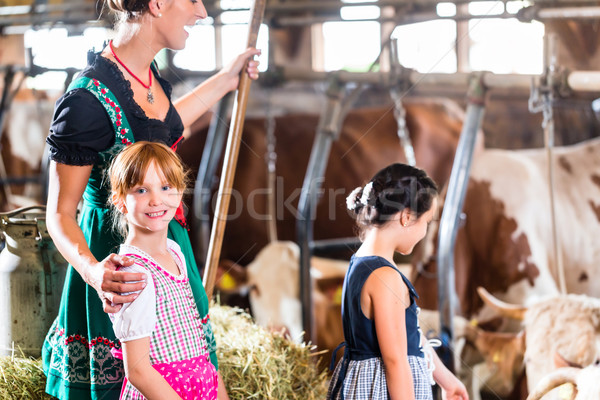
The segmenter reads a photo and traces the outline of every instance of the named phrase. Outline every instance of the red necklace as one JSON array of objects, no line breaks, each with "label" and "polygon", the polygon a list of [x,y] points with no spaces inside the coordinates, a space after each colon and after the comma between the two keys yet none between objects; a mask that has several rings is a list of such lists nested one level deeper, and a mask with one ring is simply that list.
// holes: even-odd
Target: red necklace
[{"label": "red necklace", "polygon": [[118,58],[114,51],[112,44],[112,40],[108,43],[113,56],[120,65],[134,78],[145,88],[148,89],[147,99],[150,104],[154,104],[154,97],[151,89],[152,81],[152,73],[149,67],[149,84],[145,85],[123,62]]}]

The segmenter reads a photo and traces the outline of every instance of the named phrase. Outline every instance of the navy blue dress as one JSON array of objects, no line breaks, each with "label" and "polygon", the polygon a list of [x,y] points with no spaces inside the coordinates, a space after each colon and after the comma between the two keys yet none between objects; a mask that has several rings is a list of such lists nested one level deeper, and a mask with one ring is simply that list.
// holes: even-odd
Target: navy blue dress
[{"label": "navy blue dress", "polygon": [[416,304],[417,294],[409,280],[391,263],[384,258],[377,256],[369,256],[361,257],[353,256],[344,281],[342,305],[342,315],[345,344],[344,356],[335,369],[328,391],[327,399],[353,399],[385,400],[389,399],[384,366],[377,338],[374,320],[367,318],[361,310],[361,292],[364,284],[373,271],[382,267],[392,267],[398,272],[409,290],[410,304],[405,310],[408,361],[412,371],[416,400],[432,400],[431,379],[421,344],[421,334],[417,317],[419,310]]}]

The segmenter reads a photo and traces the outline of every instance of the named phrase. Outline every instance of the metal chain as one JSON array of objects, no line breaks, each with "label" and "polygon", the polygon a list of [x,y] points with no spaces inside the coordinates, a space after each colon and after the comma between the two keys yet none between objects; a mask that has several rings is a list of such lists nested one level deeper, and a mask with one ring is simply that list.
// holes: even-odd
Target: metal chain
[{"label": "metal chain", "polygon": [[[567,294],[565,271],[562,256],[562,252],[559,239],[556,220],[555,185],[554,164],[553,149],[555,142],[554,121],[553,117],[554,89],[552,84],[546,84],[546,79],[538,87],[532,80],[531,93],[528,103],[530,113],[537,113],[542,112],[543,117],[542,126],[544,133],[544,142],[547,154],[549,191],[550,211],[552,226],[552,235],[554,244],[553,249],[559,289],[562,294]],[[548,74],[553,73],[550,70]]]}]

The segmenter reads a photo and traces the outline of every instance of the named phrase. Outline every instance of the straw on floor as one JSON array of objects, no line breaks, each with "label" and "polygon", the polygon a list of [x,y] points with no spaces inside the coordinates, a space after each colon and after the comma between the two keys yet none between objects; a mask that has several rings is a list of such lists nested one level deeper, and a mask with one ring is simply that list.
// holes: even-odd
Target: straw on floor
[{"label": "straw on floor", "polygon": [[231,400],[252,399],[297,399],[308,400],[325,398],[327,390],[327,371],[319,372],[316,363],[318,355],[313,352],[313,347],[305,344],[298,344],[287,339],[278,334],[269,332],[253,323],[250,316],[240,309],[213,305],[210,312],[218,345],[218,354],[220,369]]},{"label": "straw on floor", "polygon": [[[294,343],[278,334],[271,333],[253,323],[251,317],[240,309],[212,304],[210,313],[218,346],[218,354],[220,369],[231,400],[261,399],[312,400],[325,398],[327,387],[327,371],[319,372],[314,358],[318,356],[310,345]],[[53,398],[45,394],[44,389],[46,380],[41,368],[41,360],[36,360],[12,356],[0,357],[0,400],[45,400]]]}]

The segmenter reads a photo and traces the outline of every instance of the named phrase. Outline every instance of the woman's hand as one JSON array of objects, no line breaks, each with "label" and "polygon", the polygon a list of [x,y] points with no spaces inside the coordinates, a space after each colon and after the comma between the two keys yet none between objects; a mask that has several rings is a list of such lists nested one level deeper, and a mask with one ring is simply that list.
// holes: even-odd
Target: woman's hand
[{"label": "woman's hand", "polygon": [[114,313],[120,310],[122,304],[131,302],[137,298],[139,292],[146,286],[145,277],[144,273],[137,273],[118,271],[117,268],[130,266],[133,264],[133,260],[123,256],[115,254],[111,254],[103,260],[86,268],[83,279],[96,290],[103,303],[104,312],[109,313]]},{"label": "woman's hand", "polygon": [[[220,71],[200,84],[190,92],[177,100],[174,104],[181,118],[183,124],[185,128],[190,127],[195,121],[220,100],[227,93],[238,88],[240,73],[248,61],[246,70],[248,75],[251,79],[257,79],[259,75],[258,67],[259,62],[250,58],[260,54],[260,50],[253,48],[248,48]],[[191,131],[186,130],[183,135],[187,138]]]},{"label": "woman's hand", "polygon": [[239,82],[239,78],[242,68],[246,65],[246,61],[249,61],[246,70],[249,77],[254,80],[258,79],[259,75],[258,66],[260,62],[252,58],[261,54],[261,50],[254,48],[248,48],[221,70],[221,73],[228,77],[229,86],[229,90],[233,90],[237,88]]}]

